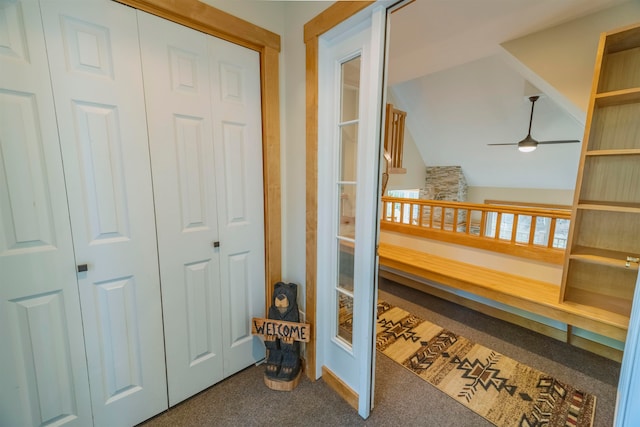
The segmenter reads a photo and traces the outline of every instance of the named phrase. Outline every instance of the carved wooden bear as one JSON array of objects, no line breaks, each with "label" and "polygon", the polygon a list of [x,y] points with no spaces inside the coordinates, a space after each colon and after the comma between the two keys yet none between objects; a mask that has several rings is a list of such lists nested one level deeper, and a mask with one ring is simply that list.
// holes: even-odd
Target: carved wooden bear
[{"label": "carved wooden bear", "polygon": [[[267,335],[265,338],[265,344],[268,351],[266,366],[266,376],[270,378],[282,381],[290,381],[296,378],[300,370],[300,343],[291,338],[279,338],[273,335]],[[297,285],[293,283],[287,283],[279,282],[274,285],[273,300],[272,304],[269,309],[268,318],[276,320],[294,322],[299,322],[299,312],[297,302]]]}]

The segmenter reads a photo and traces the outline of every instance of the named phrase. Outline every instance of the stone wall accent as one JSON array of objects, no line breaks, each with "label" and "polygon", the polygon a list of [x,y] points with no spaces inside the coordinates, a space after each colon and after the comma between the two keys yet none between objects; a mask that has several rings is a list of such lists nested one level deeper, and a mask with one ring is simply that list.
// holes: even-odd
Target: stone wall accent
[{"label": "stone wall accent", "polygon": [[459,201],[467,201],[467,182],[462,170],[461,166],[432,166],[426,168],[425,188],[421,190],[421,198],[436,200]]},{"label": "stone wall accent", "polygon": [[[424,199],[454,201],[467,201],[467,182],[462,170],[461,166],[432,166],[426,168],[426,174],[425,187],[420,190],[420,198]],[[452,209],[445,209],[445,228],[450,228],[452,224],[454,215]],[[434,212],[433,218],[434,226],[439,228],[439,223],[442,215],[441,209],[437,208]],[[459,212],[458,219],[458,224],[466,222],[466,211]],[[428,224],[429,212],[427,209],[423,218],[423,222]]]}]

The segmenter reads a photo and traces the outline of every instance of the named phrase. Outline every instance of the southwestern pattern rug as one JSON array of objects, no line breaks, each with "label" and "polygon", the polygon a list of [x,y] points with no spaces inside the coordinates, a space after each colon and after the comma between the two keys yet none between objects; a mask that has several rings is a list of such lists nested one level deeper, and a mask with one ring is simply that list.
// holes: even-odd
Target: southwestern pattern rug
[{"label": "southwestern pattern rug", "polygon": [[497,426],[541,427],[578,426],[592,426],[595,412],[596,399],[594,395],[583,392],[544,373],[534,369],[413,315],[408,312],[380,300],[377,307],[378,311],[376,349],[422,378],[440,390]]}]

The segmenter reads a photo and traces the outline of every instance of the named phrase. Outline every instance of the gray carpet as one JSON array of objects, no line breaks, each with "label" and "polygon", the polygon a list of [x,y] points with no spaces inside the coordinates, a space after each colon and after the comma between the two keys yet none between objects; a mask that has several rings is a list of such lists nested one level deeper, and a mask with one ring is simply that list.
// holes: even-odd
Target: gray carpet
[{"label": "gray carpet", "polygon": [[[404,425],[448,427],[473,426],[492,426],[488,422],[383,355],[377,352],[375,407],[368,420],[363,420],[321,380],[312,383],[305,377],[293,392],[276,392],[265,387],[263,383],[264,366],[251,367],[231,377],[144,423],[145,427],[166,426],[390,426]],[[595,427],[612,426],[620,364],[541,335],[408,288],[380,279],[380,298],[412,313],[549,374],[597,396]]]}]

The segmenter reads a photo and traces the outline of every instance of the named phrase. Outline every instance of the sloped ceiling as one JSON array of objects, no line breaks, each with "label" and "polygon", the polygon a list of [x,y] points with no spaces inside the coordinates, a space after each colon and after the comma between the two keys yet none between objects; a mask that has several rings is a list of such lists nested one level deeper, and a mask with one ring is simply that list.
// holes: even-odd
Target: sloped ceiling
[{"label": "sloped ceiling", "polygon": [[[525,95],[525,79],[505,64],[499,56],[495,55],[393,86],[392,91],[400,107],[408,112],[407,124],[426,165],[461,165],[469,185],[487,187],[571,189],[575,184],[581,144],[569,144],[540,146],[533,153],[520,153],[515,146],[486,146],[490,143],[514,143],[526,137],[529,121],[531,104]],[[536,140],[582,139],[583,125],[561,108],[547,96],[542,96],[536,103],[531,134]]]},{"label": "sloped ceiling", "polygon": [[[461,165],[470,185],[492,187],[568,189],[575,186],[581,144],[569,144],[540,146],[533,153],[520,153],[515,146],[489,147],[489,143],[517,142],[526,136],[531,105],[527,97],[532,91],[525,78],[507,58],[501,43],[624,3],[616,0],[449,0],[418,0],[392,14],[389,60],[389,87],[399,107],[407,112],[407,130],[413,137],[426,165]],[[537,140],[574,139],[583,140],[584,125],[565,109],[555,93],[539,93],[543,96],[536,104],[531,135]]]}]

